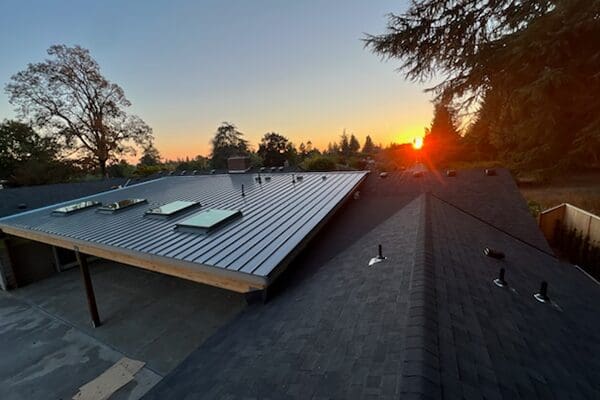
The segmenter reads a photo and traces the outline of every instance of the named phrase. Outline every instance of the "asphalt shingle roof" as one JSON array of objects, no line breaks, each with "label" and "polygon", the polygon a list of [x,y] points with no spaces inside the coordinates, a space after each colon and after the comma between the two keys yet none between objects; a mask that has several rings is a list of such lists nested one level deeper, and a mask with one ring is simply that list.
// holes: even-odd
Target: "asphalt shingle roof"
[{"label": "asphalt shingle roof", "polygon": [[[317,399],[324,398],[507,399],[600,398],[600,311],[600,287],[580,271],[554,259],[508,172],[500,170],[497,177],[485,177],[481,171],[460,171],[455,179],[428,174],[422,178],[413,178],[411,173],[395,174],[384,180],[372,175],[362,187],[360,200],[349,203],[288,271],[279,292],[266,305],[253,305],[201,346],[147,395],[146,399],[183,398],[266,398]],[[551,303],[543,304],[533,298],[542,280],[548,281]],[[366,266],[380,242],[389,259],[372,267]],[[486,245],[504,252],[507,257],[501,261],[483,256],[482,250]],[[501,267],[506,269],[507,288],[499,288],[492,282]]]}]

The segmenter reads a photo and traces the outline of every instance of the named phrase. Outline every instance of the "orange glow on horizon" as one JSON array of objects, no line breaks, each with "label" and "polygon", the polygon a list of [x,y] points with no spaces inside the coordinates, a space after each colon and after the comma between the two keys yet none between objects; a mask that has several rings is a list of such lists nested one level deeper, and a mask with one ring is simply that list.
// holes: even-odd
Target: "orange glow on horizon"
[{"label": "orange glow on horizon", "polygon": [[417,137],[413,139],[413,141],[412,145],[415,150],[420,150],[423,146],[423,138],[421,137]]}]

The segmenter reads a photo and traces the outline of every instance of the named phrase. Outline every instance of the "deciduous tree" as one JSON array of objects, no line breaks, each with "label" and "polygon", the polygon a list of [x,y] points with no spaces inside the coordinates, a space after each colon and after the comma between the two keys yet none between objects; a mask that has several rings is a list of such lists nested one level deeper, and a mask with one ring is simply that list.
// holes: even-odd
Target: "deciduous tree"
[{"label": "deciduous tree", "polygon": [[83,157],[94,161],[102,174],[106,174],[106,165],[109,160],[125,154],[134,153],[134,146],[147,144],[152,138],[152,130],[143,120],[136,116],[128,114],[126,110],[131,104],[120,86],[106,79],[101,73],[99,64],[92,58],[88,50],[78,46],[53,45],[48,50],[49,59],[39,63],[31,64],[24,70],[13,75],[5,89],[9,96],[9,102],[15,106],[19,116],[29,121],[57,140],[63,149],[75,150]]}]

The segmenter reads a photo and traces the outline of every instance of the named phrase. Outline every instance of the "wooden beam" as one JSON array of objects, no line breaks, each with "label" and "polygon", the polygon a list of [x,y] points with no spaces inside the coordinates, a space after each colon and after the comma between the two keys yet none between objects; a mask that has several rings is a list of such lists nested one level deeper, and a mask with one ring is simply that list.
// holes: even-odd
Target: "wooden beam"
[{"label": "wooden beam", "polygon": [[92,283],[88,265],[86,255],[82,255],[77,249],[76,252],[76,257],[79,264],[82,275],[83,282],[85,291],[92,324],[94,328],[99,327],[101,324],[96,302],[95,295]]},{"label": "wooden beam", "polygon": [[78,249],[82,253],[140,268],[157,272],[242,293],[246,293],[255,290],[261,290],[267,286],[267,278],[240,272],[227,270],[220,268],[159,256],[134,251],[60,236],[1,224],[0,228],[7,234],[72,250]]}]

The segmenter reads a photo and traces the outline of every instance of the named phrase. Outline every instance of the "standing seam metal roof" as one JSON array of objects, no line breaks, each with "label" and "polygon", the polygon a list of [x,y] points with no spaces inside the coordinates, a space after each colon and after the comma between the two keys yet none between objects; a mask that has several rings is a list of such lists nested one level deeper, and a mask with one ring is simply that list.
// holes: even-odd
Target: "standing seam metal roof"
[{"label": "standing seam metal roof", "polygon": [[[264,277],[268,276],[303,239],[362,181],[368,172],[330,172],[326,173],[302,173],[303,179],[294,183],[292,175],[284,173],[263,174],[262,184],[255,181],[257,174],[167,177],[114,191],[87,197],[86,199],[107,203],[129,198],[143,198],[149,200],[147,204],[108,215],[98,213],[95,209],[84,210],[72,215],[59,217],[50,215],[54,206],[0,219],[0,227],[6,225],[83,241],[191,262]],[[173,228],[180,221],[206,208],[242,210],[243,217],[208,235],[177,231]],[[177,200],[201,202],[201,207],[163,220],[144,217],[145,210]],[[271,181],[265,181],[264,176],[271,176]],[[241,196],[243,184],[245,196]]]}]

